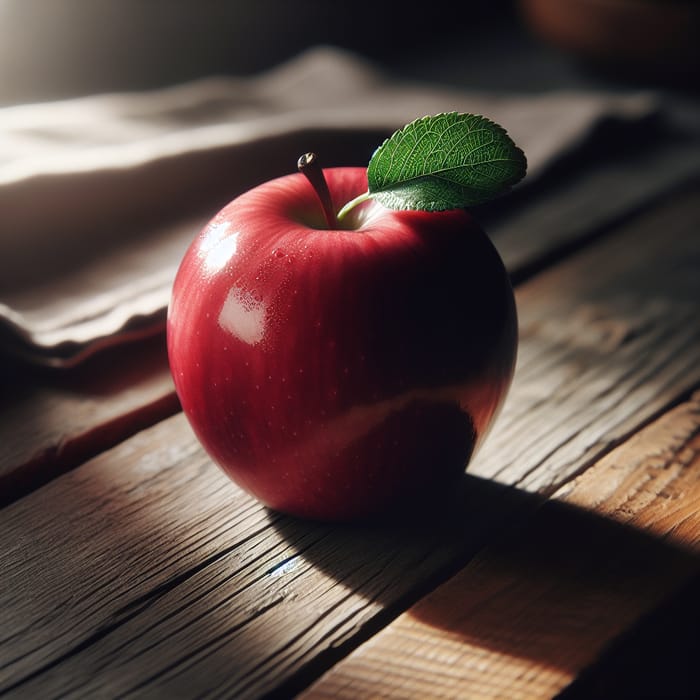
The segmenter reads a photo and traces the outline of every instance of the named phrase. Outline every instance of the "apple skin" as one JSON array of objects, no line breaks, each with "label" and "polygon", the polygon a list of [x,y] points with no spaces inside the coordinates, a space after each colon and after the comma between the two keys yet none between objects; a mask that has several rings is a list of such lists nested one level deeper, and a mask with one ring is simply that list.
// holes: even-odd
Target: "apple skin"
[{"label": "apple skin", "polygon": [[[511,383],[517,352],[517,316],[512,287],[497,250],[467,211],[427,212],[389,210],[371,200],[348,213],[342,229],[328,230],[314,189],[301,174],[291,174],[257,186],[227,204],[196,237],[183,258],[175,280],[167,320],[168,354],[177,394],[193,430],[208,454],[235,482],[272,509],[305,518],[327,521],[348,521],[375,517],[453,488],[496,417]],[[336,209],[367,189],[365,168],[332,168],[324,171]]]}]

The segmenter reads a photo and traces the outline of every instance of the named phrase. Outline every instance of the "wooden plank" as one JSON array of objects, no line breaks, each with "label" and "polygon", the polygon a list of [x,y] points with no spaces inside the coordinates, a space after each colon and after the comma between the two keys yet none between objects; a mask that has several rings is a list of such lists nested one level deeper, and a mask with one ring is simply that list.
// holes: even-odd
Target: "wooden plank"
[{"label": "wooden plank", "polygon": [[678,324],[698,305],[700,281],[689,263],[698,256],[697,208],[690,196],[669,206],[523,287],[518,293],[522,327],[522,350],[517,380],[505,411],[473,471],[493,478],[466,477],[463,490],[437,513],[416,513],[413,522],[350,528],[320,526],[270,514],[228,483],[198,448],[181,414],[152,427],[0,512],[0,618],[0,690],[12,697],[154,695],[257,697],[269,691],[289,693],[305,684],[470,560],[501,528],[533,511],[542,499],[511,483],[547,493],[698,382],[700,334],[697,324]]},{"label": "wooden plank", "polygon": [[103,353],[70,372],[56,372],[46,369],[20,367],[11,364],[5,365],[0,378],[0,446],[0,505],[4,505],[147,426],[176,412],[179,408],[168,366],[163,334],[145,341]]},{"label": "wooden plank", "polygon": [[2,511],[0,603],[3,623],[0,641],[0,690],[11,696],[115,695],[131,691],[151,695],[195,695],[211,689],[237,697],[256,697],[322,652],[335,656],[334,647],[354,637],[390,604],[395,604],[463,550],[472,531],[482,540],[489,526],[491,500],[473,491],[465,500],[471,516],[463,518],[460,511],[407,525],[405,529],[392,527],[339,528],[309,524],[271,514],[233,486],[216,470],[192,439],[182,414],[152,427]]},{"label": "wooden plank", "polygon": [[699,343],[700,325],[697,321],[700,308],[700,211],[696,187],[645,217],[626,223],[619,235],[611,236],[536,277],[517,290],[521,344],[512,394],[500,419],[498,430],[492,435],[470,469],[475,475],[515,485],[532,492],[550,493],[564,481],[630,434],[639,424],[659,414],[672,401],[700,383]]},{"label": "wooden plank", "polygon": [[302,698],[428,697],[443,698],[552,698],[597,659],[608,643],[700,569],[700,393],[693,400],[678,407],[616,449],[543,506],[525,529],[507,535],[478,555],[465,569],[425,598],[323,676]]},{"label": "wooden plank", "polygon": [[637,132],[628,132],[626,139],[619,139],[612,145],[608,139],[598,143],[599,152],[592,143],[587,143],[575,163],[565,161],[554,167],[536,182],[513,193],[505,207],[497,201],[481,206],[478,213],[503,255],[505,263],[517,281],[581,246],[584,242],[603,235],[637,213],[648,211],[697,178],[700,171],[700,148],[689,151],[687,143],[650,143],[650,149],[638,149],[639,140],[648,138]]}]

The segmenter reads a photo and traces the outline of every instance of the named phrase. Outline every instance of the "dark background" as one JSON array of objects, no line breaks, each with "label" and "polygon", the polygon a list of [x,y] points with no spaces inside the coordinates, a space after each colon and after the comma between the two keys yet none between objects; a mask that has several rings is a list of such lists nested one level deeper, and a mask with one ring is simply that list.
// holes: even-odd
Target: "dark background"
[{"label": "dark background", "polygon": [[[0,105],[42,101],[93,93],[152,88],[214,74],[249,75],[278,63],[315,44],[330,44],[356,51],[398,73],[456,85],[488,89],[537,90],[551,87],[596,85],[610,81],[627,84],[673,83],[692,90],[699,52],[688,45],[698,29],[696,0],[482,0],[455,2],[432,0],[417,6],[381,0],[355,0],[351,3],[336,3],[325,0],[88,0],[0,0]],[[542,32],[542,18],[551,16],[559,36],[550,28]],[[660,14],[665,7],[669,22]]]},{"label": "dark background", "polygon": [[477,26],[496,25],[500,14],[509,22],[514,14],[512,2],[504,0],[459,3],[431,0],[429,17],[381,0],[356,0],[352,3],[337,3],[326,0],[200,0],[0,0],[0,104],[46,100],[95,92],[150,88],[213,74],[247,75],[274,65],[315,44],[330,44],[354,50],[376,59],[400,63],[403,55],[419,56],[438,46],[458,45],[467,51]]}]

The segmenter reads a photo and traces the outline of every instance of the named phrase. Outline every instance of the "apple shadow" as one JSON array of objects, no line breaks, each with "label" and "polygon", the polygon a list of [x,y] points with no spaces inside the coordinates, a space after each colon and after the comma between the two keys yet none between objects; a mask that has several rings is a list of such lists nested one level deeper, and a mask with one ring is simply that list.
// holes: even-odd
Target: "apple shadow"
[{"label": "apple shadow", "polygon": [[658,607],[644,615],[626,632],[611,643],[599,663],[586,669],[576,680],[559,695],[559,700],[585,700],[589,698],[620,698],[634,700],[645,698],[700,698],[700,680],[697,673],[697,653],[700,648],[700,575],[695,575]]},{"label": "apple shadow", "polygon": [[[306,522],[269,512],[271,523],[306,559],[344,587],[364,597],[368,606],[377,609],[354,637],[326,650],[274,694],[283,698],[306,688],[322,673],[405,611],[416,623],[444,631],[450,640],[459,639],[464,651],[487,649],[504,657],[522,659],[529,668],[533,664],[587,684],[589,688],[605,683],[616,688],[616,697],[626,697],[624,673],[638,671],[632,662],[600,679],[580,673],[602,657],[612,641],[617,641],[700,571],[700,558],[690,551],[648,533],[562,501],[546,501],[537,495],[467,474],[447,502],[435,502],[418,511],[396,515],[370,524],[333,526]],[[682,630],[682,610],[677,610],[675,619],[665,619],[666,628]],[[323,529],[325,537],[304,549],[310,531]],[[697,627],[685,625],[685,641],[693,634],[697,650]],[[672,687],[681,695],[686,674]],[[663,679],[662,664],[651,668]],[[695,679],[694,691],[700,690],[700,679]],[[570,687],[572,694],[579,684],[576,680]]]}]

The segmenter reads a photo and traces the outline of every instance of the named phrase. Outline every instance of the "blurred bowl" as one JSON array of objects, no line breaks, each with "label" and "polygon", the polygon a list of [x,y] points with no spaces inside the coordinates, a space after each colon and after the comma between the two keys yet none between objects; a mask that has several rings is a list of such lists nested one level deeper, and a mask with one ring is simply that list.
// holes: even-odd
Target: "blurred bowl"
[{"label": "blurred bowl", "polygon": [[700,3],[695,0],[518,0],[522,18],[531,31],[538,37],[597,68],[630,75],[642,80],[647,79],[669,83],[697,81],[700,67]]}]

